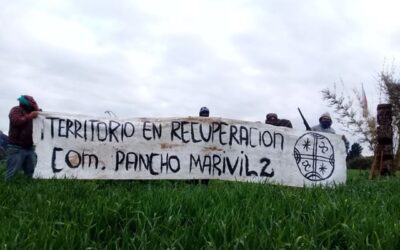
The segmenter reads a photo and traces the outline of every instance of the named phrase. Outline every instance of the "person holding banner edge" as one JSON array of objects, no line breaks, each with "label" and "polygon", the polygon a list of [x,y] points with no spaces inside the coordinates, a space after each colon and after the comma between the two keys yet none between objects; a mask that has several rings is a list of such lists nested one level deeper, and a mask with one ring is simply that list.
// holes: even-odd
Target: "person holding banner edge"
[{"label": "person holding banner edge", "polygon": [[36,102],[32,96],[26,95],[21,95],[18,99],[20,105],[14,107],[10,110],[9,117],[10,122],[9,125],[9,132],[7,152],[7,167],[5,179],[7,180],[14,176],[19,169],[22,168],[26,176],[32,177],[37,160],[37,157],[35,153],[32,136],[33,120],[37,117],[40,110]]}]

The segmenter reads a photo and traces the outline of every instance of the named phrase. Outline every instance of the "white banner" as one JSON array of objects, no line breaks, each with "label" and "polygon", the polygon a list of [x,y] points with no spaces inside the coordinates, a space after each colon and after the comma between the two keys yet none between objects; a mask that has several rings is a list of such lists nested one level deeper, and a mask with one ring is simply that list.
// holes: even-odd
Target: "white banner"
[{"label": "white banner", "polygon": [[346,179],[345,147],[340,135],[295,130],[288,128],[272,126],[260,123],[218,118],[189,117],[185,118],[138,118],[121,120],[117,119],[99,118],[77,115],[42,112],[33,124],[33,137],[38,157],[38,163],[34,174],[35,178],[117,179],[210,179],[264,182],[294,186],[308,186],[316,184],[330,185],[344,183]]}]

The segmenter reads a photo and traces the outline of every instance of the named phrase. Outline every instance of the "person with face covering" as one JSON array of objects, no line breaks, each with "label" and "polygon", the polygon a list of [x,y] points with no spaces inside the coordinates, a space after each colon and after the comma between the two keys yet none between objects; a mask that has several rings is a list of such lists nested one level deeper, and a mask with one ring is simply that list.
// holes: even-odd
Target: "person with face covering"
[{"label": "person with face covering", "polygon": [[209,117],[209,109],[206,107],[201,107],[200,111],[199,112],[199,116],[202,117]]},{"label": "person with face covering", "polygon": [[311,127],[312,131],[330,133],[334,134],[336,133],[334,129],[331,127],[332,123],[332,120],[330,115],[327,111],[326,113],[322,114],[319,119],[319,124],[315,126]]},{"label": "person with face covering", "polygon": [[22,168],[26,176],[32,177],[37,160],[33,145],[32,132],[33,119],[37,117],[40,110],[36,102],[33,97],[27,95],[23,95],[18,98],[19,106],[16,106],[11,109],[9,115],[9,132],[7,152],[7,161],[6,180],[14,176],[19,169]]},{"label": "person with face covering", "polygon": [[[206,107],[201,107],[200,111],[199,112],[199,116],[202,117],[209,117],[209,109]],[[208,185],[209,181],[209,179],[203,179],[199,181],[201,182],[200,183],[204,185]]]},{"label": "person with face covering", "polygon": [[284,127],[293,128],[292,124],[289,120],[285,119],[278,119],[278,117],[276,113],[268,113],[266,117],[265,124],[267,124],[275,126],[280,126]]}]

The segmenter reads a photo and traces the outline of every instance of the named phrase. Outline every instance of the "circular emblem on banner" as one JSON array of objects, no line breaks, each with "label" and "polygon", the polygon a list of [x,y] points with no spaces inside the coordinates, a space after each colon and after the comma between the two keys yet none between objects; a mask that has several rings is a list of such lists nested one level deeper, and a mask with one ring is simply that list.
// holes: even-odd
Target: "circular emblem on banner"
[{"label": "circular emblem on banner", "polygon": [[311,181],[321,181],[326,179],[330,177],[334,170],[335,164],[334,149],[331,143],[328,138],[320,134],[310,132],[303,135],[296,141],[294,149],[294,156],[299,170],[302,175],[307,179]]}]

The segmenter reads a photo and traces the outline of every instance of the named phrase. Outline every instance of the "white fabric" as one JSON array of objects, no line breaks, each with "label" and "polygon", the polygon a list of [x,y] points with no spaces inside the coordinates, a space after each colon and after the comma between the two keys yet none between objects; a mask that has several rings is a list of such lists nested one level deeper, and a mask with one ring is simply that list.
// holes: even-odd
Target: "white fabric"
[{"label": "white fabric", "polygon": [[337,135],[295,130],[288,128],[272,126],[260,123],[218,118],[187,117],[183,118],[139,118],[119,120],[78,115],[41,112],[38,118],[34,120],[33,135],[38,161],[34,174],[35,178],[117,179],[215,179],[273,183],[299,187],[317,184],[330,185],[344,183],[346,179],[345,149],[341,137]]},{"label": "white fabric", "polygon": [[327,133],[335,134],[336,133],[334,129],[332,127],[326,128],[324,128],[319,124],[314,126],[310,129],[313,131]]}]

